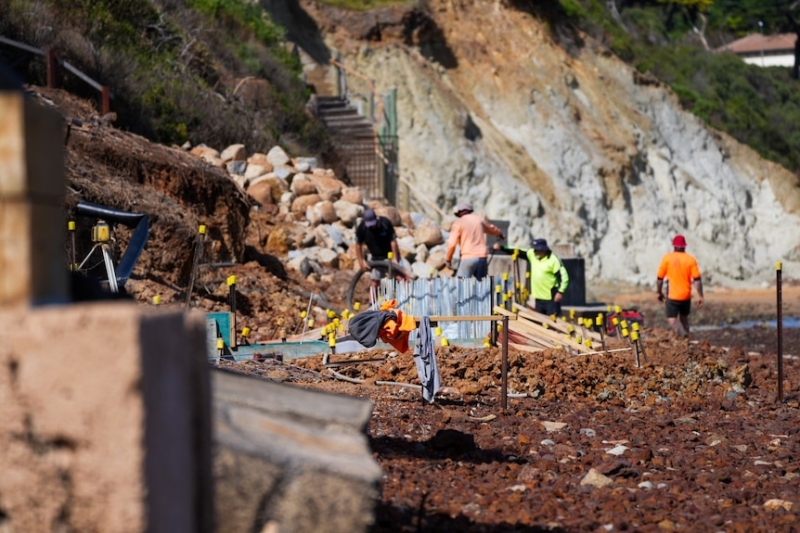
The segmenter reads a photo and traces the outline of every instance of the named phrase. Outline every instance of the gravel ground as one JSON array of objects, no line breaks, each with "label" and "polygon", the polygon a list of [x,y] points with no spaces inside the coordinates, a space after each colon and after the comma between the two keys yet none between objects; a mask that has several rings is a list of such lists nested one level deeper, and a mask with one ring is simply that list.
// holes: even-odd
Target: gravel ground
[{"label": "gravel ground", "polygon": [[238,370],[309,387],[369,398],[375,406],[368,432],[374,454],[385,474],[373,532],[415,531],[512,532],[561,531],[699,531],[751,532],[800,531],[799,441],[800,367],[800,329],[784,330],[784,402],[777,402],[777,361],[775,329],[755,327],[694,331],[692,341],[676,339],[661,327],[644,329],[647,362],[638,369],[630,351],[576,357],[554,350],[534,354],[509,351],[509,388],[527,397],[510,399],[504,412],[500,405],[500,348],[437,347],[437,359],[445,388],[434,405],[423,405],[418,390],[375,384],[376,380],[418,383],[411,354],[375,351],[333,356],[332,361],[384,358],[380,361],[338,366],[338,372],[366,382],[358,385],[331,378],[320,357],[304,359],[295,367],[256,363],[234,365]]}]

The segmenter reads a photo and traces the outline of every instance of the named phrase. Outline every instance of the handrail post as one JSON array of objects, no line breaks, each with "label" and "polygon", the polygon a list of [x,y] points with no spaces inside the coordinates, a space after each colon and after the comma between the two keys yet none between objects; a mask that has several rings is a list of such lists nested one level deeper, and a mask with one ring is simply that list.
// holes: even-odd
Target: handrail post
[{"label": "handrail post", "polygon": [[49,47],[46,51],[47,88],[58,88],[59,82],[59,64],[57,51]]},{"label": "handrail post", "polygon": [[101,91],[101,104],[102,114],[105,115],[110,112],[110,91],[109,86],[103,85]]},{"label": "handrail post", "polygon": [[374,80],[370,80],[370,91],[368,95],[369,99],[369,108],[370,118],[373,124],[375,124],[375,97]]}]

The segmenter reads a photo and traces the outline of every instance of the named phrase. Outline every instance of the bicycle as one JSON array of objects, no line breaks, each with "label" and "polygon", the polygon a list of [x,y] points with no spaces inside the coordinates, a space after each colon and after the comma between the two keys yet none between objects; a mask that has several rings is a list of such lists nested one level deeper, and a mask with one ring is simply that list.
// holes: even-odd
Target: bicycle
[{"label": "bicycle", "polygon": [[[355,302],[364,303],[370,303],[376,299],[376,295],[370,296],[371,285],[370,270],[363,270],[359,269],[354,275],[350,283],[347,294],[347,303],[350,309],[354,309]],[[381,267],[389,269],[390,277],[412,280],[418,278],[415,274],[397,263],[387,260],[367,260],[366,263],[370,268]]]}]

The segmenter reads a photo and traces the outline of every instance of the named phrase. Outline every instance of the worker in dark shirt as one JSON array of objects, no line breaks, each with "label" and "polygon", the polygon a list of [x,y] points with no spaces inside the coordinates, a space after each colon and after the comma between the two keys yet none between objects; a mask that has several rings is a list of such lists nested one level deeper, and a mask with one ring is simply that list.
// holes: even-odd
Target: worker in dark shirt
[{"label": "worker in dark shirt", "polygon": [[[389,253],[392,252],[392,262],[398,263],[400,256],[395,231],[391,222],[387,217],[377,216],[373,208],[367,208],[364,212],[363,219],[356,229],[356,255],[360,268],[365,271],[370,271],[371,287],[377,290],[380,280],[388,275],[388,267],[382,266],[370,267],[365,260],[362,247],[366,244],[372,261],[389,260]],[[376,292],[371,289],[371,293]]]}]

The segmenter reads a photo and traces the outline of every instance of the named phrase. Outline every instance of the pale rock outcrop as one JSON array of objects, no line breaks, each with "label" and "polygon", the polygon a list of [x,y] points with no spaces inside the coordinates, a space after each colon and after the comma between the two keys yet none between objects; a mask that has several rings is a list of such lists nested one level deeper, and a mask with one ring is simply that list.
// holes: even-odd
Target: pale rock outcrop
[{"label": "pale rock outcrop", "polygon": [[329,268],[336,269],[339,265],[339,254],[337,251],[329,249],[318,249],[316,255],[316,259],[319,264],[324,267]]},{"label": "pale rock outcrop", "polygon": [[305,231],[297,233],[294,237],[295,241],[297,244],[296,248],[307,248],[316,245],[316,237],[313,231]]},{"label": "pale rock outcrop", "polygon": [[190,153],[197,156],[207,160],[212,159],[219,159],[220,155],[219,151],[208,146],[204,144],[196,146],[190,150]]},{"label": "pale rock outcrop", "polygon": [[249,187],[250,181],[246,176],[236,175],[231,175],[231,179],[242,189],[245,190]]},{"label": "pale rock outcrop", "polygon": [[[301,172],[309,172],[314,170],[319,167],[319,163],[316,157],[305,157],[301,156],[293,159],[293,166]],[[306,170],[301,170],[301,167],[305,169]]]},{"label": "pale rock outcrop", "polygon": [[286,180],[272,174],[268,174],[257,179],[262,179],[268,183],[271,188],[272,200],[276,203],[280,201],[284,193],[289,192],[289,186]]},{"label": "pale rock outcrop", "polygon": [[336,243],[332,237],[329,234],[325,226],[321,225],[316,227],[313,231],[318,248],[332,249],[336,247]]},{"label": "pale rock outcrop", "polygon": [[226,168],[228,172],[232,177],[238,175],[242,176],[245,174],[247,167],[247,163],[244,161],[231,161],[226,163]]},{"label": "pale rock outcrop", "polygon": [[289,191],[290,192],[284,192],[281,196],[280,201],[281,207],[291,206],[296,197],[296,196],[293,192]]},{"label": "pale rock outcrop", "polygon": [[414,229],[415,225],[414,220],[411,213],[407,211],[401,211],[400,214],[402,225],[410,229]]},{"label": "pale rock outcrop", "polygon": [[311,268],[309,264],[309,259],[304,255],[298,252],[294,256],[290,255],[286,263],[287,268],[294,270],[301,273],[305,277],[309,275],[311,271]]},{"label": "pale rock outcrop", "polygon": [[331,224],[325,224],[324,228],[330,238],[333,242],[333,247],[340,248],[346,245],[346,237],[341,228],[335,225]]},{"label": "pale rock outcrop", "polygon": [[[468,201],[490,218],[510,221],[509,244],[527,246],[532,237],[546,237],[551,244],[571,245],[577,256],[584,258],[587,278],[653,285],[658,263],[676,233],[687,235],[688,251],[698,258],[705,281],[726,285],[751,285],[773,278],[775,260],[800,270],[800,245],[790,228],[800,226],[800,193],[795,176],[726,136],[705,126],[698,118],[683,110],[676,96],[662,85],[642,82],[641,76],[587,36],[585,45],[568,52],[557,46],[543,24],[527,14],[493,2],[473,2],[464,7],[469,16],[437,18],[448,9],[430,11],[448,37],[448,47],[459,65],[445,71],[436,68],[412,47],[396,46],[352,47],[342,60],[351,68],[378,82],[378,91],[396,86],[400,151],[399,171],[420,194],[448,212],[457,201]],[[472,29],[482,21],[482,37],[492,48],[476,48]],[[434,214],[429,205],[414,196],[411,204],[417,211]]]}]

